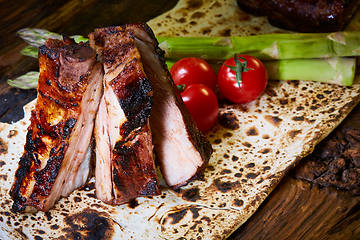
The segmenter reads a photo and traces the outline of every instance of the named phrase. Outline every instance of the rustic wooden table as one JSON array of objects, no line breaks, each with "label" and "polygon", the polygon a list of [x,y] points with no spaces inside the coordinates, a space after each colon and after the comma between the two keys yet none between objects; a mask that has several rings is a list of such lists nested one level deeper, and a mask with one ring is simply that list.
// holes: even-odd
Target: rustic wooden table
[{"label": "rustic wooden table", "polygon": [[[247,222],[231,235],[229,239],[360,239],[360,183],[355,181],[360,179],[360,142],[360,108],[358,105],[339,128],[325,140],[326,142],[318,147],[312,155],[305,159],[292,171],[286,176],[253,216]],[[20,75],[30,70],[37,70],[37,60],[22,56],[18,53],[26,44],[16,36],[16,30],[25,27],[37,27],[70,35],[77,34],[85,35],[95,27],[123,24],[129,22],[144,22],[170,9],[176,4],[176,0],[156,0],[148,1],[144,0],[132,1],[128,0],[116,1],[75,0],[70,1],[4,1],[0,0],[0,121],[5,122],[15,121],[22,118],[22,106],[36,97],[36,90],[30,90],[26,91],[12,88],[7,85],[6,80]],[[337,157],[326,155],[333,144],[337,146],[351,140],[344,140],[342,136],[347,135],[349,130],[354,142],[350,147],[359,157],[355,159],[345,159],[345,164],[339,165],[338,158],[346,154],[340,152]]]}]

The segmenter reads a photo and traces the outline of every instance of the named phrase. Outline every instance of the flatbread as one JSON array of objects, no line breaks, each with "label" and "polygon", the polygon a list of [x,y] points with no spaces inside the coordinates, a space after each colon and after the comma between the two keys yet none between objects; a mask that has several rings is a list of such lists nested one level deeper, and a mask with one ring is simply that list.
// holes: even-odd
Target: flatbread
[{"label": "flatbread", "polygon": [[[162,195],[154,197],[141,197],[130,203],[119,206],[111,206],[103,203],[95,198],[94,179],[81,189],[74,191],[68,198],[63,198],[47,213],[15,214],[10,211],[12,202],[8,193],[12,183],[19,159],[22,153],[31,110],[34,106],[34,101],[25,107],[25,119],[12,124],[0,123],[0,210],[0,239],[147,239],[223,239],[227,237],[249,218],[279,182],[289,169],[314,149],[315,145],[330,133],[346,116],[360,100],[360,91],[359,76],[351,87],[304,81],[285,82],[271,81],[260,99],[245,105],[221,105],[218,124],[207,135],[215,150],[202,178],[194,181],[177,191],[171,190],[162,185]],[[266,23],[266,19],[250,16],[237,9],[235,0],[201,2],[188,0],[179,2],[173,10],[149,22],[155,33],[163,36],[167,33],[173,36],[186,29],[181,35],[201,35],[201,25],[211,28],[207,35],[216,35],[226,29],[231,28],[231,34],[256,34],[282,31]],[[197,24],[191,24],[191,16],[199,11],[204,12]],[[213,16],[219,14],[220,8],[223,15],[221,25]],[[237,24],[234,19],[242,19],[246,15],[248,19]],[[186,20],[176,21],[181,14]]]},{"label": "flatbread", "polygon": [[156,36],[228,36],[232,35],[237,36],[244,36],[260,34],[275,33],[284,33],[289,31],[272,26],[268,21],[266,17],[250,15],[241,10],[238,6],[235,0],[180,0],[173,9],[148,22],[148,23],[153,30]]}]

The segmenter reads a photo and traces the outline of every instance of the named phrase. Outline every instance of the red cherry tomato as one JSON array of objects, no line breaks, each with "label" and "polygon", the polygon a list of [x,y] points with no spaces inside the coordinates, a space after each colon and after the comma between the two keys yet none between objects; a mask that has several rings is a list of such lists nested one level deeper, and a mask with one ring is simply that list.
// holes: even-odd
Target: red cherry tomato
[{"label": "red cherry tomato", "polygon": [[[246,55],[234,55],[237,57],[237,61],[235,63],[235,58],[233,57],[225,61],[219,70],[218,75],[218,84],[220,92],[229,100],[235,103],[247,103],[252,101],[259,97],[263,92],[267,84],[268,79],[266,70],[264,64],[258,59],[254,57]],[[237,81],[237,78],[235,69],[242,69],[240,82]]]},{"label": "red cherry tomato", "polygon": [[182,93],[181,91],[181,96],[185,104],[185,105],[192,117],[200,131],[204,132],[210,129],[215,123],[217,119],[218,113],[218,104],[216,96],[214,92],[208,87],[202,84],[192,84],[186,88]]},{"label": "red cherry tomato", "polygon": [[203,84],[215,91],[216,87],[217,77],[215,72],[209,64],[205,60],[197,58],[183,58],[175,63],[170,69],[170,73],[176,85],[185,85],[186,87],[192,84]]}]

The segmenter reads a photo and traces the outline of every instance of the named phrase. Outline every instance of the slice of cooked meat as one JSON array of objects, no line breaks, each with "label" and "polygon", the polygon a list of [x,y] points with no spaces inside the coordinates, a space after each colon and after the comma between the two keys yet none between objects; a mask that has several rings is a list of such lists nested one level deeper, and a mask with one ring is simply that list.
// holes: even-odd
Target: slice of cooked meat
[{"label": "slice of cooked meat", "polygon": [[154,195],[160,194],[153,157],[152,135],[149,124],[152,96],[152,89],[143,69],[142,61],[134,39],[130,33],[120,28],[99,28],[89,35],[90,44],[97,52],[100,60],[104,65],[104,93],[96,120],[95,136],[96,142],[96,168],[95,172],[96,184],[96,194],[98,198],[105,202],[113,204],[121,204],[129,201],[139,196]]},{"label": "slice of cooked meat", "polygon": [[78,44],[67,38],[63,41],[50,39],[39,50],[39,60],[40,74],[37,91],[38,95],[36,106],[32,113],[23,155],[20,159],[19,165],[15,175],[15,181],[11,189],[10,193],[14,201],[13,211],[32,211],[36,209],[43,211],[49,210],[60,197],[69,195],[72,191],[85,183],[89,175],[90,163],[90,142],[97,110],[102,92],[102,86],[103,72],[101,64],[96,63],[96,52],[85,44]]},{"label": "slice of cooked meat", "polygon": [[158,43],[151,29],[145,24],[131,24],[123,27],[134,35],[135,39],[143,61],[145,72],[149,79],[154,92],[154,97],[152,111],[150,120],[153,136],[154,147],[157,158],[160,163],[162,173],[168,185],[175,188],[185,184],[191,179],[197,176],[202,170],[207,163],[212,153],[212,149],[211,145],[196,127],[181,98],[178,93],[165,64],[162,50],[158,47]]}]

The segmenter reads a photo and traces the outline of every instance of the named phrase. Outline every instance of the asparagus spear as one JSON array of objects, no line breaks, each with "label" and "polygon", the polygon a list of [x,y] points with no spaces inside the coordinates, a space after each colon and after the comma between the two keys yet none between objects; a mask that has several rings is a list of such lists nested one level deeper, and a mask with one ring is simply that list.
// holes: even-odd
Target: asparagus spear
[{"label": "asparagus spear", "polygon": [[21,54],[27,56],[35,58],[38,58],[38,48],[30,45],[27,46],[20,51]]},{"label": "asparagus spear", "polygon": [[[20,29],[17,33],[21,38],[31,46],[38,47],[44,44],[45,44],[46,40],[50,38],[57,39],[62,39],[62,35],[43,29],[31,28],[23,28],[25,29]],[[74,35],[70,37],[72,38],[78,43],[82,41],[83,42],[89,41],[87,40],[89,39],[80,35]]]},{"label": "asparagus spear", "polygon": [[[309,58],[317,58],[343,56],[360,56],[360,31],[354,32],[316,33],[267,34],[241,37],[237,36],[225,37],[159,37],[157,38],[160,43],[160,47],[166,52],[166,57],[176,59],[192,56],[207,59],[217,59],[224,60],[236,54],[249,54],[263,60],[280,59]],[[19,36],[33,46],[37,47],[43,44],[49,37],[61,39],[61,35],[46,30],[40,29],[25,28],[18,31]],[[79,35],[75,35],[75,41],[87,41],[88,39]]]},{"label": "asparagus spear", "polygon": [[269,34],[241,37],[237,36],[225,37],[159,37],[157,38],[160,43],[160,47],[166,52],[165,57],[172,59],[178,59],[189,56],[207,59],[220,59],[224,60],[231,57],[235,54],[246,54],[254,56],[262,60],[280,59],[317,58],[344,56],[356,56],[360,55],[360,32],[336,32],[334,33],[313,33]]},{"label": "asparagus spear", "polygon": [[62,37],[60,34],[54,33],[44,29],[30,28],[23,28],[25,29],[20,29],[17,33],[20,37],[30,45],[36,47],[38,47],[44,44],[46,40],[50,38],[57,39],[62,39]]},{"label": "asparagus spear", "polygon": [[322,82],[331,83],[347,86],[351,86],[353,82],[355,75],[356,59],[355,57],[347,58],[337,57],[332,58],[324,59],[293,59],[283,60],[263,61],[267,71],[269,79],[276,80],[306,80]]},{"label": "asparagus spear", "polygon": [[31,71],[13,80],[12,79],[8,79],[7,82],[10,86],[23,89],[29,89],[36,88],[39,76],[39,72]]}]

